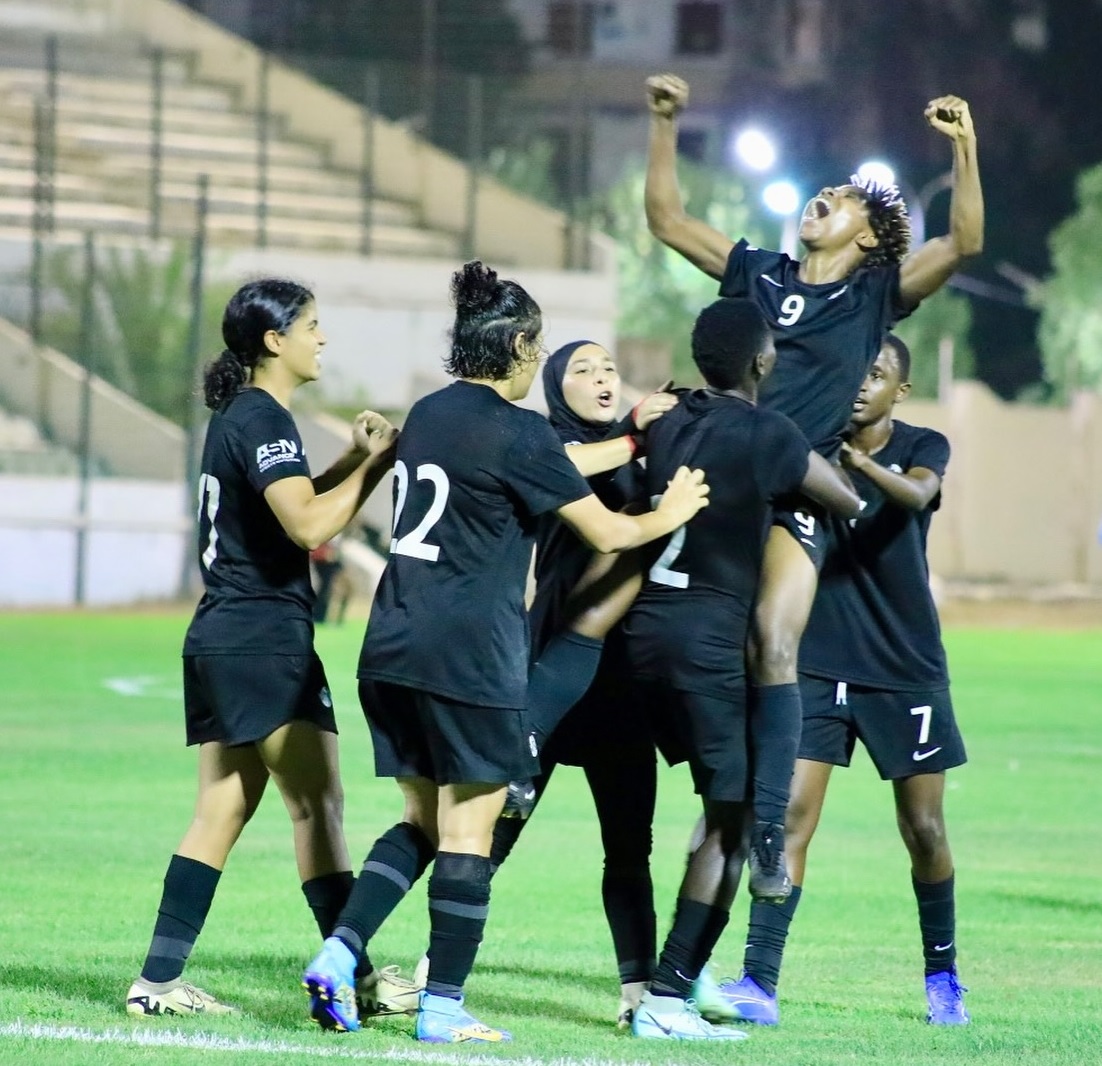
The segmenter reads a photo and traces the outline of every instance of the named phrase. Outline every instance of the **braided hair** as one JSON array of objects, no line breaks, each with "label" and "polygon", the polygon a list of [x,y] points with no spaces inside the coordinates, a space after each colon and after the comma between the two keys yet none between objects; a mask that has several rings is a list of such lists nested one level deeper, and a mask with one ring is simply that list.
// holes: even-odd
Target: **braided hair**
[{"label": "braided hair", "polygon": [[866,264],[871,267],[887,266],[900,263],[909,251],[911,240],[911,225],[906,206],[898,187],[893,184],[883,184],[852,175],[849,182],[862,191],[868,211],[869,223],[879,243],[867,253]]}]

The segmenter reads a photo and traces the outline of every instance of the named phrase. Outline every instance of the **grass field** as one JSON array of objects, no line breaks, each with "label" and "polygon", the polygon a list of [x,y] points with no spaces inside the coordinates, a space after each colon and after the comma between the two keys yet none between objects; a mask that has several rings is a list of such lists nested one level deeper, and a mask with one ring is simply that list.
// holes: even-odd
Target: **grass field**
[{"label": "grass field", "polygon": [[[975,1023],[962,1031],[924,1026],[921,958],[906,856],[895,829],[889,794],[864,757],[835,779],[809,865],[809,881],[793,930],[782,988],[782,1025],[739,1044],[705,1047],[634,1041],[614,1030],[618,985],[599,898],[599,849],[591,806],[578,770],[562,770],[520,846],[497,880],[487,936],[467,991],[476,1014],[514,1030],[514,1044],[490,1051],[428,1051],[411,1041],[405,1018],[369,1024],[363,1033],[342,1037],[322,1033],[307,1020],[298,976],[316,947],[316,933],[297,884],[286,816],[274,789],[237,847],[188,970],[191,979],[245,1010],[241,1018],[144,1022],[126,1017],[122,999],[145,954],[166,863],[190,816],[195,756],[183,747],[177,657],[186,617],[177,613],[0,615],[0,802],[0,1063],[145,1064],[300,1062],[315,1057],[422,1063],[462,1061],[752,1063],[756,1066],[833,1066],[837,1064],[1089,1064],[1102,1057],[1102,630],[948,630],[956,705],[972,761],[951,776],[947,813],[957,863],[960,965]],[[352,624],[318,634],[342,724],[348,836],[355,861],[399,813],[392,784],[371,777],[370,750],[351,679],[361,628]],[[669,914],[695,807],[685,772],[671,770],[661,780],[654,866],[662,929]],[[423,884],[406,900],[372,947],[376,961],[412,968],[427,938]],[[741,897],[715,961],[718,971],[737,971],[746,906]]]}]

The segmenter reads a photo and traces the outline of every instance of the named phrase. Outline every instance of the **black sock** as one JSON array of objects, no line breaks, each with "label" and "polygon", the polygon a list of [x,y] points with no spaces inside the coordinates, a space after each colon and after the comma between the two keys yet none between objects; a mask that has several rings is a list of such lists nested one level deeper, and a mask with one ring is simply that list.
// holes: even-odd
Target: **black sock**
[{"label": "black sock", "polygon": [[313,914],[323,939],[330,935],[348,899],[354,884],[354,876],[351,871],[340,871],[316,877],[302,883],[302,891]]},{"label": "black sock", "polygon": [[604,642],[568,631],[558,635],[549,642],[529,671],[527,707],[527,719],[540,744],[548,737],[566,714],[590,687],[601,659]]},{"label": "black sock", "polygon": [[179,978],[208,914],[222,872],[199,861],[173,854],[165,875],[163,892],[149,950],[141,972],[141,978],[153,983],[162,983]]},{"label": "black sock", "polygon": [[743,964],[744,972],[753,979],[769,995],[775,995],[788,931],[802,893],[802,887],[794,885],[787,900],[780,904],[753,902],[751,906],[748,931]]},{"label": "black sock", "polygon": [[402,822],[395,825],[378,839],[370,850],[345,906],[331,933],[343,941],[359,960],[371,938],[431,862],[434,855],[433,845],[420,829],[410,823]]},{"label": "black sock", "polygon": [[675,996],[683,999],[689,996],[693,984],[709,958],[728,921],[729,915],[726,909],[680,897],[677,901],[673,924],[662,951],[650,989],[656,995]]},{"label": "black sock", "polygon": [[753,798],[755,818],[759,820],[783,825],[800,737],[802,720],[802,708],[798,684],[789,684],[750,687],[750,736],[754,771]]},{"label": "black sock", "polygon": [[951,874],[948,879],[939,883],[929,883],[916,880],[912,873],[912,885],[918,905],[920,930],[927,975],[953,969],[956,957],[955,938],[955,876]]},{"label": "black sock", "polygon": [[476,855],[442,852],[437,855],[428,886],[430,927],[429,974],[426,989],[429,993],[457,999],[461,997],[463,986],[472,968],[483,933],[488,912],[490,895],[490,859]]},{"label": "black sock", "polygon": [[655,915],[652,880],[648,870],[640,873],[617,874],[606,869],[602,882],[602,899],[618,963],[620,983],[647,982],[652,980],[656,969]]}]

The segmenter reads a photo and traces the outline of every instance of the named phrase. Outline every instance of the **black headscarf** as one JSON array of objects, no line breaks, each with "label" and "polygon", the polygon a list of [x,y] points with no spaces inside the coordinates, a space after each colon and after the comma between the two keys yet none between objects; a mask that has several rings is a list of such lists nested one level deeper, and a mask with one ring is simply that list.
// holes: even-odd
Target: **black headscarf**
[{"label": "black headscarf", "polygon": [[543,388],[548,410],[548,420],[564,443],[590,443],[606,439],[610,432],[610,424],[589,422],[574,412],[565,399],[562,384],[571,356],[580,348],[589,345],[604,348],[589,340],[577,340],[558,348],[549,358],[543,369]]}]

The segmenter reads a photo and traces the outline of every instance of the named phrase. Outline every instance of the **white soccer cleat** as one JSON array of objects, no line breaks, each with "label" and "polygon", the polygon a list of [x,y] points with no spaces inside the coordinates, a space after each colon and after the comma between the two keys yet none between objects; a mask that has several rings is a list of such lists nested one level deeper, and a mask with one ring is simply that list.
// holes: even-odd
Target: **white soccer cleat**
[{"label": "white soccer cleat", "polygon": [[218,1001],[207,992],[181,979],[158,984],[138,978],[131,986],[126,998],[126,1010],[128,1014],[139,1016],[168,1016],[204,1014],[211,1015],[223,1015],[237,1013],[237,1009]]},{"label": "white soccer cleat", "polygon": [[396,964],[378,969],[373,969],[370,973],[356,981],[356,1000],[361,1017],[417,1013],[419,1005],[419,994],[424,988],[424,984],[400,976],[400,969]]},{"label": "white soccer cleat", "polygon": [[632,1032],[634,1036],[643,1038],[673,1040],[743,1040],[749,1036],[746,1032],[731,1027],[714,1025],[703,1018],[692,1001],[656,996],[649,992],[643,996],[632,1023]]}]

